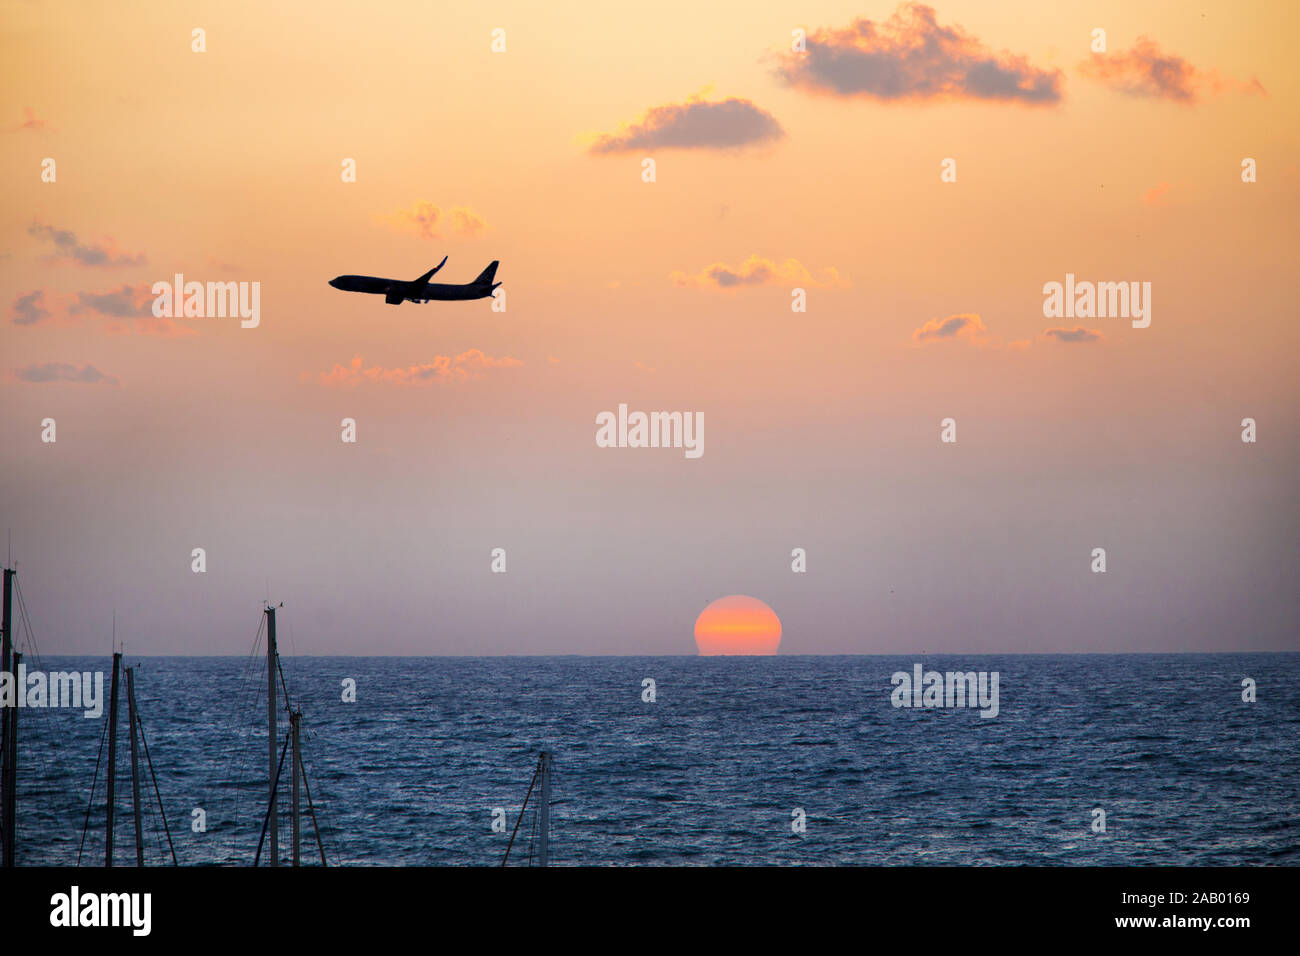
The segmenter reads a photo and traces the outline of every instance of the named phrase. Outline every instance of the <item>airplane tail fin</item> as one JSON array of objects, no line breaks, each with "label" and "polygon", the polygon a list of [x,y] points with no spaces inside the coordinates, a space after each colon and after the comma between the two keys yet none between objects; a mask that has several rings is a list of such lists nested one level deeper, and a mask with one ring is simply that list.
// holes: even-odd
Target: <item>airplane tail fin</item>
[{"label": "airplane tail fin", "polygon": [[493,282],[497,269],[499,265],[499,261],[495,260],[486,267],[480,275],[474,280],[475,284],[488,284]]}]

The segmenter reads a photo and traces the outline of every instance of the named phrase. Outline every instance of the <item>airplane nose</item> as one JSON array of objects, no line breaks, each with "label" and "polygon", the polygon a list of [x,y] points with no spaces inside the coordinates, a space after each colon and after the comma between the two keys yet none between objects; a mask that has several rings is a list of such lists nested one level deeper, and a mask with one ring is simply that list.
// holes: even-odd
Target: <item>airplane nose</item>
[{"label": "airplane nose", "polygon": [[332,287],[338,289],[338,278],[336,277],[335,279],[329,280],[328,284]]}]

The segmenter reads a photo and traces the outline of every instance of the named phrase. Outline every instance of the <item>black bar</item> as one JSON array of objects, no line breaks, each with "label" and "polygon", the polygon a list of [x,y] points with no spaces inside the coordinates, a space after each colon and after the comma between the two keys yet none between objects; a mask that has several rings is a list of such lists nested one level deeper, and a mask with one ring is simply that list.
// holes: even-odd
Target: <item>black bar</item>
[{"label": "black bar", "polygon": [[[596,868],[500,869],[487,860],[482,868],[301,868],[290,878],[272,869],[202,867],[136,870],[32,869],[8,896],[7,921],[20,937],[47,932],[66,938],[71,929],[51,926],[55,893],[150,892],[150,936],[163,942],[247,943],[265,924],[265,915],[246,901],[274,898],[278,914],[294,914],[292,934],[296,947],[321,942],[333,949],[345,941],[373,944],[397,931],[476,931],[488,938],[506,938],[515,926],[538,926],[546,936],[569,947],[576,940],[608,941],[640,933],[663,939],[688,931],[693,944],[717,938],[731,950],[746,942],[769,950],[780,937],[790,937],[806,950],[823,941],[846,941],[905,952],[1023,951],[1038,947],[1059,951],[1061,942],[1133,940],[1125,949],[1182,947],[1199,938],[1221,953],[1280,939],[1293,925],[1293,868],[1084,868],[1080,867],[858,868]],[[130,938],[130,927],[83,930],[86,939]],[[1164,923],[1188,918],[1212,922],[1209,929]],[[1228,901],[1193,901],[1194,896],[1223,893]],[[1165,897],[1153,904],[1124,897]],[[1249,925],[1221,925],[1222,920],[1247,920]],[[1154,925],[1127,925],[1136,918]]]}]

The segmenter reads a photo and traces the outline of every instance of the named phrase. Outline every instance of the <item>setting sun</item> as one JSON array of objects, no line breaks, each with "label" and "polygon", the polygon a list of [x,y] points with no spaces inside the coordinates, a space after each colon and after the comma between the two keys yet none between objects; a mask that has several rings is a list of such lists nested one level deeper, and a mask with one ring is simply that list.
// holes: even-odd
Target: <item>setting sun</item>
[{"label": "setting sun", "polygon": [[696,620],[695,635],[700,656],[729,655],[773,655],[777,653],[782,631],[780,620],[772,609],[762,601],[745,595],[731,595],[717,600],[708,605]]}]

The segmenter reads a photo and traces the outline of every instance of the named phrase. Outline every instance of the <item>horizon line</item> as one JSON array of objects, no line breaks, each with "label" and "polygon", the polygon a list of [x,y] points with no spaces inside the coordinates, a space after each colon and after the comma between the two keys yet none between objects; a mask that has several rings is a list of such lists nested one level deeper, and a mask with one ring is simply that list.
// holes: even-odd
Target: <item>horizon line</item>
[{"label": "horizon line", "polygon": [[[633,658],[658,657],[752,659],[819,657],[943,657],[959,656],[980,657],[1002,656],[1007,657],[1168,656],[1214,656],[1238,654],[1300,654],[1300,650],[1237,650],[1228,651],[1211,650],[1183,651],[1056,651],[1014,652],[992,651],[968,652],[961,651],[927,652],[880,652],[706,655],[696,654],[586,654],[582,653],[522,654],[410,654],[388,653],[354,654],[283,654],[279,656],[297,658],[355,658],[383,657],[425,659],[457,658],[474,659],[541,658],[571,657],[576,658]],[[140,657],[156,657],[234,659],[254,656],[247,654],[213,654],[149,653],[134,655]],[[40,655],[40,659],[63,657],[95,657],[112,655],[61,653]]]}]

